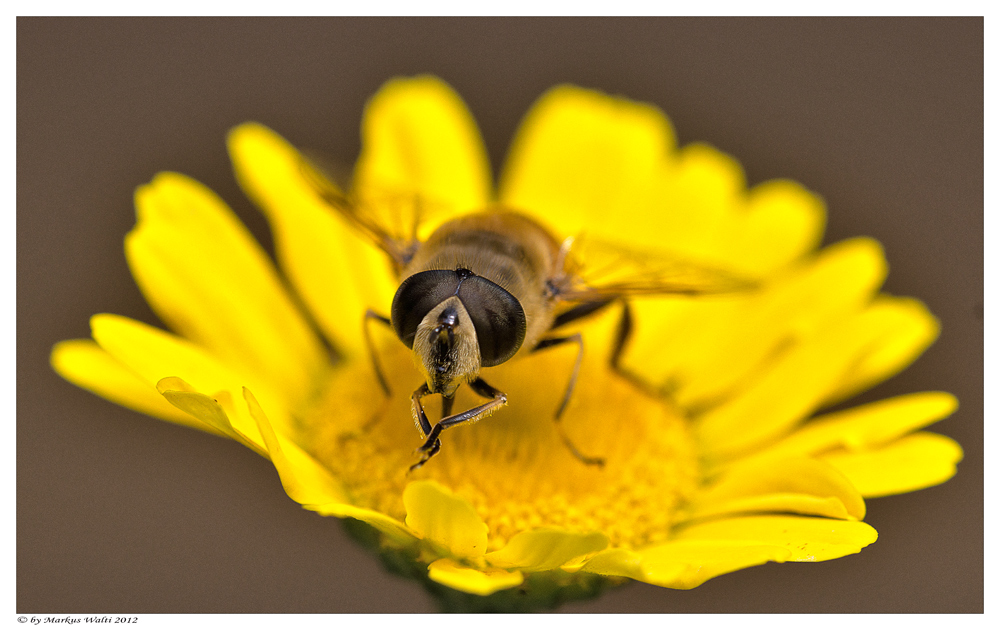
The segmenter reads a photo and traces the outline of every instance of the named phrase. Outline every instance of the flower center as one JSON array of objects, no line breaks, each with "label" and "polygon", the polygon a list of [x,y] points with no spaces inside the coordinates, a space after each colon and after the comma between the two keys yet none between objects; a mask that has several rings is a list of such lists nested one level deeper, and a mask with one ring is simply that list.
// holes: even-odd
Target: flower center
[{"label": "flower center", "polygon": [[[395,339],[384,340],[378,351],[393,394],[387,398],[379,387],[369,361],[351,361],[336,369],[321,401],[308,416],[305,443],[313,445],[313,453],[341,479],[356,504],[403,519],[402,491],[409,481],[425,478],[435,479],[470,500],[489,527],[491,550],[502,546],[515,533],[537,527],[555,527],[571,531],[603,531],[615,546],[636,547],[664,540],[681,506],[700,481],[697,453],[686,420],[662,402],[644,393],[608,368],[606,347],[588,341],[610,338],[603,329],[613,329],[613,320],[606,315],[582,329],[588,342],[582,368],[569,404],[560,421],[566,435],[583,455],[605,459],[603,467],[583,463],[562,441],[554,416],[567,387],[578,346],[572,342],[509,361],[480,374],[489,384],[507,394],[508,405],[480,422],[451,427],[441,433],[442,450],[413,474],[407,471],[419,458],[413,451],[423,443],[410,414],[410,395],[422,382],[409,350]],[[458,389],[453,414],[485,402],[466,387]],[[425,410],[433,425],[441,416],[439,396],[424,397]]]}]

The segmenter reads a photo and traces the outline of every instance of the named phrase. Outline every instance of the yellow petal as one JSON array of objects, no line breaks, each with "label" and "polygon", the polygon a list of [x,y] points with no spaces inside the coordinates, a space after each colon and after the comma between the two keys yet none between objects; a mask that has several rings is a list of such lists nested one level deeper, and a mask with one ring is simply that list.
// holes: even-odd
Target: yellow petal
[{"label": "yellow petal", "polygon": [[786,493],[777,492],[767,494],[747,496],[700,507],[691,513],[691,519],[728,515],[763,513],[785,513],[827,517],[837,519],[850,519],[851,515],[842,500],[834,496],[822,497],[800,493]]},{"label": "yellow petal", "polygon": [[940,484],[954,476],[957,462],[961,461],[963,454],[962,449],[953,439],[937,434],[920,432],[902,438],[885,446],[871,450],[853,452],[835,451],[822,456],[824,460],[842,472],[860,492],[864,497],[876,497],[904,493]]},{"label": "yellow petal", "polygon": [[[892,307],[886,309],[881,321],[874,323],[879,328],[874,340],[852,369],[842,379],[834,391],[827,396],[824,404],[829,405],[848,398],[877,384],[903,370],[919,357],[938,337],[940,330],[939,322],[920,301],[908,298],[892,299]],[[876,307],[883,300],[877,300]]]},{"label": "yellow petal", "polygon": [[590,234],[606,239],[626,241],[634,247],[664,250],[680,257],[746,274],[761,276],[777,270],[815,247],[823,233],[824,213],[823,201],[797,184],[784,181],[763,183],[748,194],[742,170],[736,160],[704,144],[693,144],[675,154],[673,133],[669,122],[657,108],[569,86],[559,86],[541,97],[526,117],[516,137],[501,182],[501,201],[552,223],[562,235]]},{"label": "yellow petal", "polygon": [[791,558],[791,553],[785,547],[761,543],[750,543],[731,541],[713,541],[691,540],[687,541],[675,541],[640,551],[640,565],[646,582],[675,589],[691,589],[716,576],[772,561],[783,562]]},{"label": "yellow petal", "polygon": [[748,295],[722,295],[695,299],[675,297],[633,299],[630,304],[634,314],[632,335],[623,358],[625,366],[644,377],[649,383],[667,384],[672,392],[706,382],[716,389],[726,390],[736,377],[729,374],[737,375],[748,369],[742,364],[754,362],[750,354],[734,354],[731,361],[720,362],[714,357],[736,341],[748,347],[752,344],[745,335],[737,335],[744,317],[753,317],[752,307],[755,297]]},{"label": "yellow petal", "polygon": [[227,140],[236,175],[245,192],[265,213],[272,227],[277,254],[282,267],[323,331],[339,352],[354,357],[365,357],[362,326],[365,310],[370,307],[386,314],[396,287],[388,256],[359,235],[358,231],[322,201],[303,176],[301,156],[288,142],[266,127],[255,123],[248,123],[232,129]]},{"label": "yellow petal", "polygon": [[585,534],[574,533],[551,529],[539,529],[518,533],[502,549],[487,554],[486,559],[493,566],[505,568],[518,568],[528,571],[543,571],[557,568],[574,560],[599,551],[607,547],[608,539],[604,534],[596,532]]},{"label": "yellow petal", "polygon": [[428,565],[428,576],[434,581],[459,591],[484,596],[505,589],[520,585],[523,581],[523,576],[520,571],[509,572],[504,570],[490,569],[483,571],[463,566],[448,558],[442,558]]},{"label": "yellow petal", "polygon": [[[282,427],[287,423],[287,414],[282,403],[282,398],[269,392],[266,385],[253,383],[251,378],[242,376],[217,360],[203,349],[180,338],[142,323],[118,315],[102,314],[91,317],[92,336],[102,348],[141,378],[152,385],[167,377],[178,377],[189,383],[194,391],[212,393],[212,397],[217,398],[219,392],[226,392],[231,398],[234,391],[238,394],[245,385],[269,393],[261,396],[273,413],[283,417]],[[234,408],[227,414],[234,429],[254,444],[262,446],[263,442],[255,422],[245,409]]]},{"label": "yellow petal", "polygon": [[667,118],[656,107],[611,97],[597,92],[564,85],[548,90],[533,106],[526,116],[514,140],[501,178],[500,199],[503,204],[531,213],[555,227],[561,235],[574,235],[583,231],[609,238],[634,235],[649,213],[653,184],[663,169],[669,152],[675,147],[673,133]]},{"label": "yellow petal", "polygon": [[732,257],[733,268],[749,275],[762,276],[775,272],[818,246],[825,228],[825,204],[818,196],[795,182],[784,180],[775,180],[759,184],[750,190],[744,215],[731,223],[727,242],[720,247]]},{"label": "yellow petal", "polygon": [[486,551],[488,528],[469,502],[463,498],[456,495],[439,483],[428,480],[422,480],[409,483],[403,493],[403,502],[407,513],[405,521],[407,526],[423,538],[444,548],[451,555],[470,558],[483,556]]},{"label": "yellow petal", "polygon": [[805,562],[823,561],[855,553],[877,539],[877,532],[864,522],[792,516],[749,516],[704,522],[681,529],[676,536],[676,540],[705,541],[730,541],[783,547],[791,553],[787,561]]},{"label": "yellow petal", "polygon": [[638,551],[620,549],[610,549],[598,554],[586,562],[580,570],[601,575],[626,577],[669,588],[690,589],[715,576],[771,561],[784,562],[792,555],[782,546],[728,541],[674,541]]},{"label": "yellow petal", "polygon": [[218,435],[227,435],[182,411],[166,401],[148,381],[143,380],[91,340],[78,339],[60,342],[53,347],[50,359],[52,366],[62,377],[79,386],[118,404],[149,415]]},{"label": "yellow petal", "polygon": [[768,287],[768,293],[761,296],[761,306],[781,336],[801,339],[819,333],[825,328],[868,304],[885,279],[888,269],[883,249],[877,241],[864,237],[844,240],[828,246]]},{"label": "yellow petal", "polygon": [[636,300],[635,334],[625,363],[656,382],[671,381],[675,386],[674,399],[684,406],[696,406],[722,396],[756,374],[783,348],[795,341],[808,339],[856,312],[869,301],[884,279],[887,268],[881,246],[871,239],[857,238],[834,244],[757,293],[728,295],[692,300]]},{"label": "yellow petal", "polygon": [[921,392],[896,397],[817,417],[795,432],[762,452],[761,456],[800,455],[815,454],[841,447],[852,451],[883,445],[913,431],[938,421],[952,414],[958,408],[958,401],[953,395],[943,392]]},{"label": "yellow petal", "polygon": [[411,546],[419,540],[415,534],[399,521],[385,514],[372,510],[355,506],[347,503],[337,502],[325,504],[311,504],[302,506],[325,516],[334,516],[340,518],[352,518],[363,521],[383,533],[393,542],[399,546],[406,547]]},{"label": "yellow petal", "polygon": [[865,514],[864,500],[848,479],[835,468],[814,459],[803,457],[758,459],[728,467],[720,478],[696,496],[690,518],[699,518],[728,513],[751,512],[789,512],[841,518],[863,519]]},{"label": "yellow petal", "polygon": [[705,450],[716,458],[731,458],[778,437],[803,420],[818,407],[824,395],[849,367],[854,359],[851,331],[843,327],[838,334],[834,332],[794,347],[779,359],[754,382],[732,399],[707,412],[698,420],[697,429],[698,435]]},{"label": "yellow petal", "polygon": [[762,183],[748,192],[742,169],[736,160],[712,147],[696,143],[682,148],[675,163],[669,163],[656,180],[650,202],[656,211],[641,218],[646,229],[634,231],[629,242],[653,248],[663,248],[681,257],[748,277],[761,277],[772,274],[814,249],[822,236],[825,214],[823,200],[798,184],[784,180]]},{"label": "yellow petal", "polygon": [[230,417],[236,418],[241,416],[234,407],[232,397],[228,391],[220,391],[211,396],[197,391],[189,384],[177,377],[167,377],[157,382],[157,388],[169,403],[218,430],[264,457],[268,457],[266,446],[256,435],[250,437],[235,427]]},{"label": "yellow petal", "polygon": [[295,443],[276,433],[263,410],[249,389],[243,387],[243,394],[250,413],[256,422],[267,449],[267,454],[277,470],[283,486],[288,496],[298,503],[307,506],[346,501],[346,495],[340,483],[332,476],[330,472]]},{"label": "yellow petal", "polygon": [[611,548],[600,552],[585,562],[580,570],[601,575],[627,577],[642,581],[647,577],[641,566],[641,558],[638,552],[622,548]]},{"label": "yellow petal", "polygon": [[228,207],[214,193],[196,181],[176,173],[161,173],[149,184],[138,188],[135,195],[138,223],[126,238],[126,253],[133,275],[153,309],[173,330],[207,348],[221,358],[274,384],[274,389],[285,394],[292,405],[303,402],[311,393],[326,361],[321,344],[291,300],[265,253]]},{"label": "yellow petal", "polygon": [[925,316],[926,310],[914,310],[914,301],[900,298],[880,297],[863,311],[791,348],[756,380],[734,398],[705,413],[698,421],[699,436],[706,450],[716,457],[731,458],[781,437],[821,405],[849,372],[887,336],[891,338],[895,327],[905,327],[908,321]]},{"label": "yellow petal", "polygon": [[387,195],[399,194],[413,196],[428,205],[438,219],[484,208],[492,197],[492,176],[484,145],[475,122],[460,96],[445,83],[436,77],[424,75],[412,78],[398,78],[388,81],[367,103],[362,123],[362,150],[355,167],[355,190],[363,200],[374,202]]},{"label": "yellow petal", "polygon": [[110,314],[97,314],[90,319],[93,337],[101,347],[128,367],[147,382],[154,383],[167,376],[180,375],[198,391],[214,391],[227,388],[228,381],[240,380],[235,372],[200,347],[174,335],[126,317]]},{"label": "yellow petal", "polygon": [[[211,427],[217,432],[233,439],[240,440],[241,436],[234,430],[225,411],[217,399],[195,391],[193,387],[178,377],[167,377],[159,381],[156,387],[159,392],[170,404]],[[252,448],[264,455],[263,445],[252,444]]]},{"label": "yellow petal", "polygon": [[626,214],[615,218],[618,228],[624,230],[626,221],[634,222],[631,234],[620,233],[629,246],[644,251],[664,250],[683,260],[697,261],[703,264],[735,271],[743,268],[742,263],[728,251],[730,233],[745,213],[742,212],[746,194],[746,182],[741,166],[734,158],[707,145],[695,144],[683,148],[676,156],[668,155],[670,147],[665,147],[661,155],[651,154],[647,159],[661,161],[653,174],[646,213],[638,204]]}]

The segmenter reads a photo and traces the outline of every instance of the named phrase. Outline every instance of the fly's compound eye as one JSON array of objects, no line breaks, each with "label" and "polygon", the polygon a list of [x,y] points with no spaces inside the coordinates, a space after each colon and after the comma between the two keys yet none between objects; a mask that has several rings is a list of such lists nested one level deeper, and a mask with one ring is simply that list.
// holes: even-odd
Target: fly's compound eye
[{"label": "fly's compound eye", "polygon": [[411,350],[418,326],[428,313],[446,299],[457,294],[471,319],[476,333],[482,367],[490,367],[500,364],[512,357],[522,345],[526,331],[526,319],[522,306],[515,297],[498,285],[482,277],[473,275],[466,270],[429,270],[412,275],[401,284],[394,297],[391,309],[391,321],[398,338]]},{"label": "fly's compound eye", "polygon": [[391,307],[391,322],[398,337],[407,347],[412,349],[418,326],[425,316],[443,301],[455,294],[462,279],[454,270],[432,270],[414,274],[401,283],[395,295]]},{"label": "fly's compound eye", "polygon": [[512,357],[522,345],[526,332],[526,318],[520,302],[506,290],[491,281],[479,276],[473,276],[463,280],[457,294],[473,322],[480,351],[481,366],[490,367],[503,363]]}]

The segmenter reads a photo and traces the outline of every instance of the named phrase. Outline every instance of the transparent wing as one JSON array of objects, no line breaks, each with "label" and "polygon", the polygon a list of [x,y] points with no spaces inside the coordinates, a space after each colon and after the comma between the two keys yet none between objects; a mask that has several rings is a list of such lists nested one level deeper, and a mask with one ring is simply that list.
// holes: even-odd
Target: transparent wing
[{"label": "transparent wing", "polygon": [[398,270],[407,264],[421,243],[418,236],[424,216],[423,205],[417,195],[401,191],[353,191],[347,194],[334,182],[346,180],[345,171],[313,152],[300,152],[302,157],[300,167],[304,180],[322,200],[390,256]]},{"label": "transparent wing", "polygon": [[608,242],[588,237],[582,237],[565,246],[567,276],[557,296],[564,301],[583,302],[596,302],[637,295],[694,295],[728,293],[752,290],[757,286],[756,281],[689,258],[674,256],[664,250],[642,250],[626,244]]}]

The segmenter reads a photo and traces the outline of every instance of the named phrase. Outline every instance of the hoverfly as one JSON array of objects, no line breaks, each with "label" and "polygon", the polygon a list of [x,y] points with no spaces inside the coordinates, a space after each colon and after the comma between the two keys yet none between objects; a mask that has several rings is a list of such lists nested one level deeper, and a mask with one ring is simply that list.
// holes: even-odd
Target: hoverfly
[{"label": "hoverfly", "polygon": [[[560,420],[572,395],[582,362],[584,343],[581,334],[561,335],[559,329],[619,301],[624,306],[610,360],[612,370],[634,382],[639,380],[619,364],[633,325],[627,297],[638,295],[663,294],[686,295],[727,292],[751,288],[752,282],[701,266],[662,260],[610,264],[599,282],[593,273],[584,274],[574,258],[573,237],[560,240],[533,218],[501,205],[445,221],[422,242],[417,237],[416,224],[407,237],[399,237],[378,222],[375,212],[345,196],[314,164],[302,158],[302,174],[317,196],[354,226],[389,256],[400,281],[388,317],[369,309],[364,316],[364,336],[379,383],[386,396],[392,395],[374,348],[369,327],[375,321],[391,328],[402,343],[411,349],[425,381],[411,394],[411,412],[424,441],[417,451],[421,457],[409,470],[418,469],[441,450],[441,432],[446,428],[483,419],[507,404],[507,395],[481,378],[480,370],[502,364],[519,354],[532,353],[570,342],[579,346],[564,395],[553,416],[560,438],[573,455],[586,465],[603,466],[603,458],[582,454],[565,433]],[[455,393],[463,382],[487,402],[452,415]],[[442,396],[442,418],[431,424],[422,401],[433,393]]]}]

